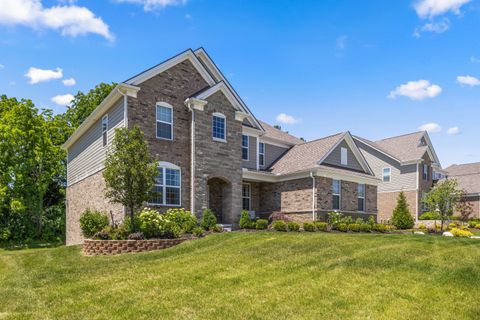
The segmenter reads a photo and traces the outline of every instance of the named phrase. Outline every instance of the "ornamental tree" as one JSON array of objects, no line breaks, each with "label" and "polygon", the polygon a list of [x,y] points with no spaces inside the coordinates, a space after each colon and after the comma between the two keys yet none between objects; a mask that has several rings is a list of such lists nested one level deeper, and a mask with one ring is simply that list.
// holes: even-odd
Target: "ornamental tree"
[{"label": "ornamental tree", "polygon": [[409,207],[404,193],[401,191],[397,199],[397,205],[393,212],[392,223],[396,228],[401,229],[411,229],[414,225],[414,221],[408,207]]},{"label": "ornamental tree", "polygon": [[424,204],[428,207],[430,211],[434,211],[438,213],[440,217],[441,223],[441,230],[443,230],[443,226],[445,221],[449,219],[451,215],[453,215],[455,209],[458,203],[461,199],[463,194],[462,190],[458,189],[458,182],[454,179],[447,179],[437,183],[426,195],[424,199]]}]

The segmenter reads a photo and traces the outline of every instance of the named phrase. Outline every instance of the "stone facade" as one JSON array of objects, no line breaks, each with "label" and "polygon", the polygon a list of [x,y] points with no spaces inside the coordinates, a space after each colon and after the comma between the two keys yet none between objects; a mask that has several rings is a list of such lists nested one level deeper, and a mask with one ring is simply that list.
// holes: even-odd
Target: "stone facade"
[{"label": "stone facade", "polygon": [[178,238],[176,239],[162,239],[140,240],[85,240],[83,244],[83,250],[84,254],[93,256],[98,255],[111,255],[127,253],[151,251],[169,248],[179,244],[188,239]]},{"label": "stone facade", "polygon": [[[398,196],[401,192],[385,192],[383,193],[378,193],[378,201],[377,199],[378,207],[378,220],[382,221],[391,220],[393,211],[396,206]],[[404,191],[408,205],[409,205],[409,209],[415,220],[416,205],[417,203],[418,192],[414,190],[409,191]]]},{"label": "stone facade", "polygon": [[124,215],[124,210],[122,205],[110,203],[104,196],[105,192],[105,181],[102,175],[102,170],[76,183],[67,187],[66,192],[67,213],[66,218],[66,245],[80,244],[84,239],[81,232],[79,221],[80,216],[87,208],[113,214],[115,221],[123,221]]}]

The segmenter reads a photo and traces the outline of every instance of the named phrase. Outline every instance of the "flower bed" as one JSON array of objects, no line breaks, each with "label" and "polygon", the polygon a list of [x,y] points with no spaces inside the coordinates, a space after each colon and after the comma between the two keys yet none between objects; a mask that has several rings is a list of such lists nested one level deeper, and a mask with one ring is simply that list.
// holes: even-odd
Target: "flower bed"
[{"label": "flower bed", "polygon": [[126,253],[150,251],[164,249],[172,247],[190,239],[185,237],[186,238],[166,239],[133,240],[85,240],[83,244],[83,251],[85,255],[93,256],[104,255],[113,255]]}]

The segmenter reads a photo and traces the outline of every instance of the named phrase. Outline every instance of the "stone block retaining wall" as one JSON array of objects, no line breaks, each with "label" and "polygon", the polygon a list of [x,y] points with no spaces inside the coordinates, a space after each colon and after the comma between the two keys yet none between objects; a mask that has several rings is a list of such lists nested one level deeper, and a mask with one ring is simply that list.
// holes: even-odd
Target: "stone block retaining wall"
[{"label": "stone block retaining wall", "polygon": [[125,253],[149,251],[169,248],[179,244],[186,240],[185,238],[180,238],[176,239],[163,239],[141,240],[85,240],[83,244],[83,250],[84,254],[93,256],[98,255],[112,255]]}]

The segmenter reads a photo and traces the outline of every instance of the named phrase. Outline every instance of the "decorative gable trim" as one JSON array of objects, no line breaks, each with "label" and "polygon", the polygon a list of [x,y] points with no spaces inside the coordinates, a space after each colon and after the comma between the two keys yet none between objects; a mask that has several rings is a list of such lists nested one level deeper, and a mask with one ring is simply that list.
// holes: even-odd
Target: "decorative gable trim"
[{"label": "decorative gable trim", "polygon": [[423,136],[425,139],[427,143],[428,148],[427,151],[430,157],[433,161],[434,162],[440,166],[440,161],[436,153],[427,131],[426,130],[423,134]]}]

